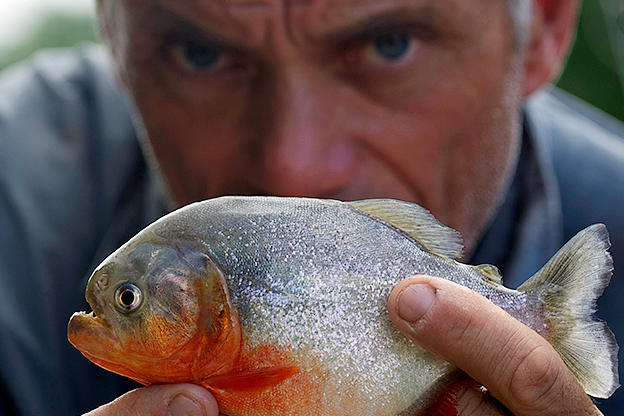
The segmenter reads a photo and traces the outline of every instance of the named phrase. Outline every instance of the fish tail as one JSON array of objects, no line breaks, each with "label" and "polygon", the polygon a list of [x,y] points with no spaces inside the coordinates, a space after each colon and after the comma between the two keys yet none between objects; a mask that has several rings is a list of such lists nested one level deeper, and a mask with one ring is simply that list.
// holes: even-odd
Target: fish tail
[{"label": "fish tail", "polygon": [[545,336],[558,352],[568,367],[583,387],[586,393],[597,398],[607,398],[619,387],[618,374],[618,346],[614,335],[605,322],[593,319],[597,300],[608,284],[612,275],[613,265],[612,259],[608,251],[610,245],[608,233],[604,224],[595,224],[581,231],[562,247],[544,267],[517,289],[538,296],[544,303],[545,322],[547,326]]}]

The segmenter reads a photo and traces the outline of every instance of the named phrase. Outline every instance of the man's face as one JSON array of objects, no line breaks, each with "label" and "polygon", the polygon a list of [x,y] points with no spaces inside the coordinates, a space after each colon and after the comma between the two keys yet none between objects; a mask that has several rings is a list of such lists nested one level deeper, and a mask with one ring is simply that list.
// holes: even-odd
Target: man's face
[{"label": "man's face", "polygon": [[514,165],[517,150],[521,73],[517,68],[520,54],[513,48],[513,31],[505,0],[117,0],[112,42],[120,69],[135,99],[157,159],[178,205],[225,194],[260,194],[306,196],[346,200],[387,197],[417,202],[431,210],[441,221],[463,232],[469,251],[498,204]]}]

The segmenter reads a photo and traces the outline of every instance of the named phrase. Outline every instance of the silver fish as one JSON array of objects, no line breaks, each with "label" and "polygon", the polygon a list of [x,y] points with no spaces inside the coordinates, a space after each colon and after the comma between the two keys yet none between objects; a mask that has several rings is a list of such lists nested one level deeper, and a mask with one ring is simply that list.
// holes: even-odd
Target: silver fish
[{"label": "silver fish", "polygon": [[616,340],[605,323],[592,320],[596,299],[608,284],[613,268],[605,225],[592,225],[575,236],[537,273],[516,290],[505,288],[495,266],[473,266],[458,262],[462,249],[461,237],[418,205],[392,200],[339,201],[297,198],[257,197],[223,197],[190,205],[157,220],[108,257],[96,270],[88,283],[87,298],[94,314],[74,313],[67,328],[70,341],[97,365],[147,384],[188,381],[206,386],[215,394],[222,412],[231,416],[278,415],[421,415],[432,409],[457,372],[453,366],[431,355],[396,331],[389,318],[385,304],[393,287],[402,279],[417,274],[440,276],[477,291],[550,341],[589,395],[606,398],[618,387]]}]

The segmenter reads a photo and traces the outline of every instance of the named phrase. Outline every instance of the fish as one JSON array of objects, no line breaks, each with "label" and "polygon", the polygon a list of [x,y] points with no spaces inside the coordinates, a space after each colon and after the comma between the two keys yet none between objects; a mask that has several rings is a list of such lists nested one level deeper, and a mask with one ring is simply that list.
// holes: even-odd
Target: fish
[{"label": "fish", "polygon": [[452,394],[466,376],[451,364],[431,354],[399,332],[388,317],[387,299],[394,286],[402,279],[417,274],[440,276],[481,294],[550,341],[589,396],[608,398],[619,385],[616,339],[605,322],[593,319],[596,301],[610,281],[613,269],[608,233],[604,224],[595,224],[579,232],[552,257],[542,269],[515,290],[503,286],[499,270],[493,265],[471,265],[460,262],[463,248],[461,234],[437,221],[429,211],[416,204],[386,198],[347,202],[308,198],[248,197],[227,196],[189,204],[155,221],[106,258],[94,271],[87,284],[86,299],[93,312],[74,312],[68,323],[68,340],[87,358],[100,367],[144,384],[192,382],[212,391],[222,413],[230,416],[335,415],[415,416],[456,414]]}]

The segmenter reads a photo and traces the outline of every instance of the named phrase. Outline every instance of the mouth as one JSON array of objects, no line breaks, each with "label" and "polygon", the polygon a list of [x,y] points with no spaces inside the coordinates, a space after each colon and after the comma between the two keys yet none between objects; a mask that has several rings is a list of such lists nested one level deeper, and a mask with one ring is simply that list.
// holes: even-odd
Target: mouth
[{"label": "mouth", "polygon": [[103,325],[108,327],[109,325],[100,317],[98,317],[95,311],[92,311],[88,313],[84,311],[78,311],[73,314],[70,318],[70,323],[72,319],[79,319],[77,320],[86,319],[93,320],[99,324]]},{"label": "mouth", "polygon": [[109,356],[111,352],[119,349],[119,345],[109,324],[103,319],[97,316],[95,312],[85,313],[87,312],[76,312],[71,317],[68,324],[67,333],[69,342],[80,351],[84,354],[88,353],[89,355],[101,358],[105,358]]},{"label": "mouth", "polygon": [[93,311],[88,313],[84,312],[77,312],[72,315],[69,321],[67,333],[69,342],[87,358],[95,364],[107,370],[123,376],[129,377],[142,384],[147,385],[151,383],[148,380],[142,377],[124,364],[128,355],[114,335],[111,326],[102,318],[97,316]]},{"label": "mouth", "polygon": [[103,315],[102,307],[98,301],[91,283],[91,279],[90,278],[85,295],[85,299],[87,303],[92,310],[93,311],[89,313],[83,312],[78,312],[87,315],[85,316],[90,316],[94,318],[98,318],[98,315]]}]

